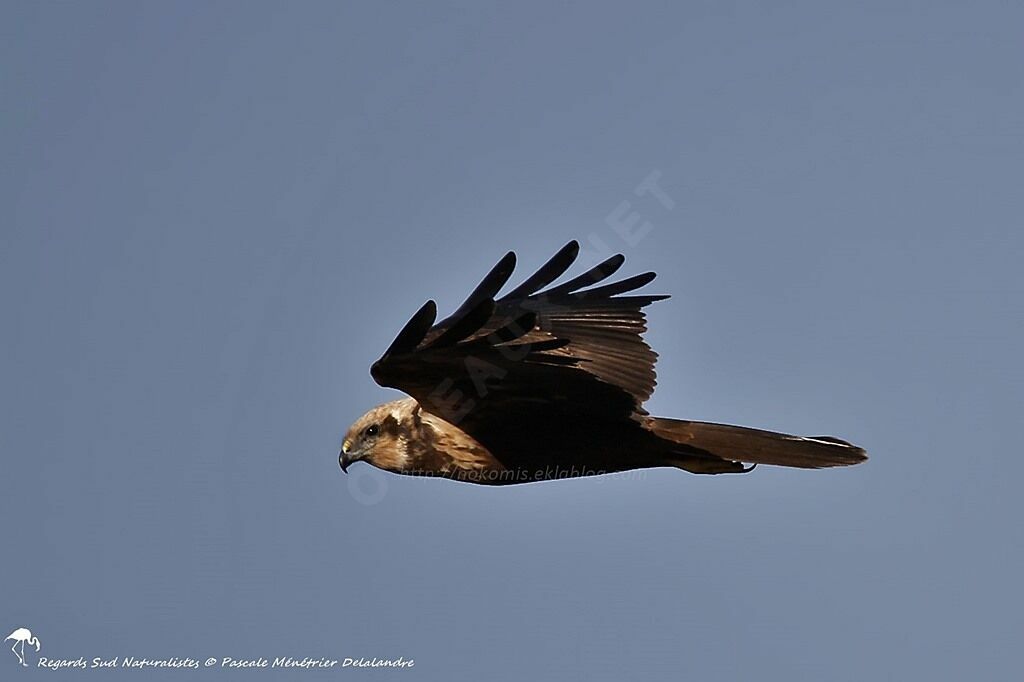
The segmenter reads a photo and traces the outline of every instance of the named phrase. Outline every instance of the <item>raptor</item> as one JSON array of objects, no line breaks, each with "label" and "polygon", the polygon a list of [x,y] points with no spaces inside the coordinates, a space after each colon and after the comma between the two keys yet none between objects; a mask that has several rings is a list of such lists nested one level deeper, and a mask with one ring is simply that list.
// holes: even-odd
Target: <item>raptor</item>
[{"label": "raptor", "polygon": [[814,469],[858,464],[867,458],[863,449],[832,436],[804,437],[730,425],[651,416],[642,406],[654,391],[656,354],[642,338],[647,323],[643,308],[668,296],[636,293],[655,278],[653,271],[609,282],[625,261],[621,253],[562,283],[551,285],[568,271],[580,253],[578,242],[572,241],[517,286],[498,296],[513,274],[517,257],[510,251],[490,271],[453,314],[438,323],[436,303],[428,300],[404,327],[370,371],[376,383],[403,391],[408,397],[374,407],[354,422],[344,437],[339,460],[342,470],[359,460],[393,473],[442,477],[480,484],[499,485],[604,474],[655,467],[672,467],[699,474],[746,473],[758,464]]}]

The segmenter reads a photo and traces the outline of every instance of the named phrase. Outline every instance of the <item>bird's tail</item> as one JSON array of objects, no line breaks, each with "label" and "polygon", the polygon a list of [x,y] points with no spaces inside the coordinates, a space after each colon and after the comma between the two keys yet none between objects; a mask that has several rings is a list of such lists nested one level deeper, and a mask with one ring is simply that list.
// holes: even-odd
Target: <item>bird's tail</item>
[{"label": "bird's tail", "polygon": [[845,441],[829,436],[802,437],[737,426],[662,418],[648,418],[647,427],[662,440],[681,446],[678,457],[672,456],[668,463],[695,473],[726,473],[748,471],[741,463],[772,465],[803,468],[819,468],[854,465],[868,459],[863,449]]}]

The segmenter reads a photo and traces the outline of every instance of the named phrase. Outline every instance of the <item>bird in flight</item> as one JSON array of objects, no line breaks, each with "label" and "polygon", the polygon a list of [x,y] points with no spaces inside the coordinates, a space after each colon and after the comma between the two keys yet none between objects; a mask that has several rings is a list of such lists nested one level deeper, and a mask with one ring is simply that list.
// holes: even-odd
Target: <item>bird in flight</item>
[{"label": "bird in flight", "polygon": [[654,391],[656,354],[641,337],[647,326],[643,307],[668,297],[634,292],[655,279],[653,271],[604,284],[625,261],[620,253],[562,284],[549,286],[571,268],[579,253],[579,244],[573,240],[518,286],[498,297],[515,268],[516,254],[508,252],[450,317],[436,323],[437,305],[430,299],[417,311],[370,370],[376,383],[403,391],[410,397],[378,405],[356,420],[345,435],[338,462],[344,471],[357,460],[399,474],[445,477],[465,482],[499,485],[595,475],[655,467],[672,467],[699,474],[746,473],[757,464],[804,468],[851,466],[867,459],[863,449],[832,436],[802,437],[743,427],[651,416],[642,406]]}]

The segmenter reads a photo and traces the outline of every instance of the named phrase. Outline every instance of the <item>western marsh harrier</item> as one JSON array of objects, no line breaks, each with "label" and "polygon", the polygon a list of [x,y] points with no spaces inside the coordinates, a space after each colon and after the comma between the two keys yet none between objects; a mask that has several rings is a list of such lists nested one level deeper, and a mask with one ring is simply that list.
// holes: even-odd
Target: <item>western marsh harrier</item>
[{"label": "western marsh harrier", "polygon": [[625,260],[618,254],[564,283],[547,288],[570,268],[580,250],[575,240],[566,245],[535,273],[502,297],[497,294],[513,274],[515,253],[507,253],[451,316],[435,325],[436,305],[430,300],[411,318],[370,372],[377,383],[412,396],[377,406],[358,419],[346,433],[339,460],[343,470],[358,460],[395,473],[445,477],[468,482],[496,485],[592,475],[654,467],[674,467],[698,474],[745,473],[758,464],[811,468],[853,465],[867,459],[863,449],[831,436],[801,437],[742,427],[649,416],[642,406],[654,390],[656,355],[641,337],[647,326],[642,308],[667,296],[631,293],[655,279],[653,271],[594,287],[612,276]]}]

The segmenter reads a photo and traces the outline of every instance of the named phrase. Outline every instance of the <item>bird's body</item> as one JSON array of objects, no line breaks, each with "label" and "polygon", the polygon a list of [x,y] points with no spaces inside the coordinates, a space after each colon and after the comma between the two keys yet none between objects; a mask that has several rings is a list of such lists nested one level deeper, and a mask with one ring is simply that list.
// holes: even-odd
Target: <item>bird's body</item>
[{"label": "bird's body", "polygon": [[[655,439],[639,425],[609,424],[583,429],[558,424],[542,425],[534,423],[529,431],[511,428],[490,434],[489,447],[455,425],[426,410],[414,398],[405,398],[378,406],[365,415],[354,427],[350,442],[373,424],[379,425],[378,446],[379,453],[373,462],[375,466],[394,473],[451,478],[462,481],[496,485],[599,474],[657,465],[657,461],[637,458],[625,459],[620,452],[638,438],[645,442],[637,451],[649,450]],[[507,467],[503,462],[515,462]]]},{"label": "bird's body", "polygon": [[651,417],[641,406],[654,389],[654,353],[641,338],[647,322],[641,308],[664,296],[638,295],[620,296],[653,280],[653,272],[594,288],[584,288],[610,276],[624,261],[617,255],[569,282],[541,291],[569,268],[579,250],[573,241],[516,289],[499,299],[495,297],[512,273],[514,254],[507,254],[452,316],[435,325],[436,308],[431,300],[410,321],[370,372],[379,384],[405,390],[411,397],[377,406],[358,419],[347,432],[340,457],[343,470],[356,459],[399,474],[445,477],[468,482],[496,485],[585,476],[656,467],[676,467],[696,473],[740,473],[751,470],[741,462],[810,468],[852,465],[866,458],[862,449],[833,437],[801,437],[734,426]]}]

